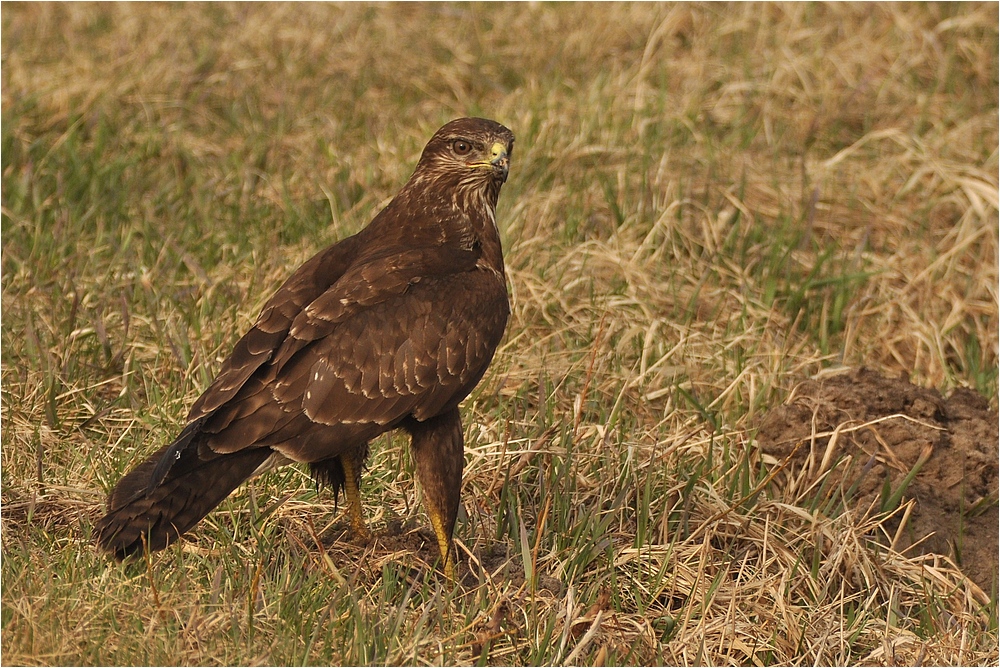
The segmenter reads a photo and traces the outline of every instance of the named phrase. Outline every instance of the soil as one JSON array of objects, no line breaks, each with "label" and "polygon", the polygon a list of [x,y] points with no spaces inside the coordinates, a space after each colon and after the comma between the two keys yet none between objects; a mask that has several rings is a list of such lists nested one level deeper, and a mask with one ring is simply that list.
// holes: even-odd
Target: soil
[{"label": "soil", "polygon": [[[998,470],[1000,466],[998,414],[980,394],[965,388],[956,389],[946,400],[939,392],[913,385],[904,377],[894,379],[863,369],[800,384],[786,403],[768,413],[760,424],[757,439],[761,449],[783,463],[788,459],[786,482],[806,469],[817,477],[830,469],[834,487],[855,492],[848,502],[863,512],[886,498],[886,481],[890,490],[898,490],[920,459],[925,460],[903,494],[902,503],[912,498],[916,502],[894,549],[909,554],[938,553],[949,557],[986,592],[995,591],[998,575],[998,523]],[[891,536],[899,526],[903,513],[899,511],[887,524]],[[831,433],[840,428],[833,448],[828,448]],[[849,455],[854,466],[835,466],[836,461],[844,462]]]}]

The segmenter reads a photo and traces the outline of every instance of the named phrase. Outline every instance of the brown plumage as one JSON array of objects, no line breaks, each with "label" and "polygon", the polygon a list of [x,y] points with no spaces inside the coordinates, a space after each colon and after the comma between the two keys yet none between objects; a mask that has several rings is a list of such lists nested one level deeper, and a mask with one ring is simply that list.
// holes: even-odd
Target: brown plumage
[{"label": "brown plumage", "polygon": [[144,549],[162,549],[192,527],[246,479],[273,463],[306,462],[318,480],[345,490],[353,530],[365,535],[357,484],[370,439],[398,427],[412,434],[412,452],[447,574],[454,574],[450,543],[459,501],[463,461],[463,438],[458,406],[485,373],[504,331],[509,311],[501,247],[495,220],[495,206],[506,176],[514,139],[508,128],[487,119],[464,118],[447,123],[430,139],[408,183],[366,228],[322,251],[300,267],[268,301],[252,328],[237,344],[210,387],[197,400],[179,437],[130,472],[113,488],[106,513],[94,530],[99,546],[121,558]]}]

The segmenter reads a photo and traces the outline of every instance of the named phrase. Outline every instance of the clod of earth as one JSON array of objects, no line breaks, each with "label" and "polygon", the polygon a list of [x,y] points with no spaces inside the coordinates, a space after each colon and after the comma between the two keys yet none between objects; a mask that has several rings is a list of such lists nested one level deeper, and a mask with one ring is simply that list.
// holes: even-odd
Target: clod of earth
[{"label": "clod of earth", "polygon": [[[848,501],[855,510],[882,509],[902,487],[900,503],[915,502],[894,549],[922,554],[936,553],[948,556],[987,593],[996,585],[998,574],[998,443],[998,414],[980,394],[968,389],[958,388],[946,399],[936,390],[917,387],[904,378],[890,379],[870,370],[863,369],[819,380],[808,380],[797,387],[787,403],[769,412],[761,422],[756,438],[763,452],[788,465],[786,480],[797,479],[808,485],[823,475],[831,476],[826,488],[852,491]],[[900,511],[886,525],[894,533],[904,516]]]}]

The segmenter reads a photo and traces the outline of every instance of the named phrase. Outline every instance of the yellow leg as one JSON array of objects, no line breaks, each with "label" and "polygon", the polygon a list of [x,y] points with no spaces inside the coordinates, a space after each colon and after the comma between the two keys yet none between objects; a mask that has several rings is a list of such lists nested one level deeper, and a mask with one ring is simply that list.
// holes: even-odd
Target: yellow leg
[{"label": "yellow leg", "polygon": [[459,508],[464,460],[463,436],[458,408],[422,422],[414,421],[403,424],[412,437],[411,452],[414,458],[416,473],[424,492],[424,501],[438,544],[445,576],[451,580],[455,580],[455,562],[452,549],[452,537]]},{"label": "yellow leg", "polygon": [[349,456],[341,456],[341,462],[344,473],[344,492],[347,499],[347,508],[352,534],[355,538],[364,541],[370,540],[372,536],[365,523],[362,507],[362,501],[359,488],[360,470],[357,462]]},{"label": "yellow leg", "polygon": [[433,529],[437,538],[439,550],[441,555],[444,573],[449,580],[455,581],[455,573],[454,558],[452,554],[450,532],[446,530],[444,520],[436,507],[432,506],[428,506],[428,512]]}]

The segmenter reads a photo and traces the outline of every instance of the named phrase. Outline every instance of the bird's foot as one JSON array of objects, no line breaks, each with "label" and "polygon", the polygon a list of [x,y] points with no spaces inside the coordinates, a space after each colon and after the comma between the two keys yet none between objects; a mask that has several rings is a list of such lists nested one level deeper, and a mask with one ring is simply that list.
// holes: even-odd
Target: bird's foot
[{"label": "bird's foot", "polygon": [[373,532],[367,528],[366,524],[353,522],[351,522],[350,533],[351,539],[355,542],[368,543],[372,541],[374,537]]}]

